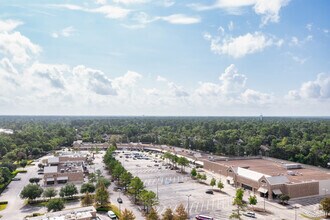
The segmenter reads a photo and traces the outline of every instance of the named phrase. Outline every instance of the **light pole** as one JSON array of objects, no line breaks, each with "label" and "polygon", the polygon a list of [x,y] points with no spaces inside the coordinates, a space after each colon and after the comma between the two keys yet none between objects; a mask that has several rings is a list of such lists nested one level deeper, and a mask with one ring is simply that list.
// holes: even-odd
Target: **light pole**
[{"label": "light pole", "polygon": [[188,219],[190,219],[189,212],[189,199],[191,195],[190,193],[189,195],[187,195],[188,200],[187,209],[187,213]]},{"label": "light pole", "polygon": [[297,220],[297,209],[300,208],[301,205],[299,204],[294,204],[293,206],[295,210],[295,220]]},{"label": "light pole", "polygon": [[157,180],[157,186],[156,184],[157,188],[156,190],[157,194],[157,201],[159,199],[158,192],[158,186],[159,176],[156,176]]}]

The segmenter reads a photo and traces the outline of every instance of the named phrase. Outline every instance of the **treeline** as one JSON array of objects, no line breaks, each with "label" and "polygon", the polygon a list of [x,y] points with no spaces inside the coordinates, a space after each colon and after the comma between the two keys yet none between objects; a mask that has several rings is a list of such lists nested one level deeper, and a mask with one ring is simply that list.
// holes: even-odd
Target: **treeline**
[{"label": "treeline", "polygon": [[67,145],[75,139],[82,139],[88,142],[137,142],[172,145],[189,149],[205,151],[220,155],[232,156],[257,155],[261,154],[272,157],[325,167],[330,160],[330,118],[290,118],[264,117],[262,121],[257,117],[137,117],[57,117],[0,117],[0,127],[15,130],[14,135],[0,135],[0,155],[13,160],[16,154],[17,160],[21,158],[19,152],[23,151],[26,156],[31,155],[33,151],[38,154],[38,149],[46,151],[60,145]]}]

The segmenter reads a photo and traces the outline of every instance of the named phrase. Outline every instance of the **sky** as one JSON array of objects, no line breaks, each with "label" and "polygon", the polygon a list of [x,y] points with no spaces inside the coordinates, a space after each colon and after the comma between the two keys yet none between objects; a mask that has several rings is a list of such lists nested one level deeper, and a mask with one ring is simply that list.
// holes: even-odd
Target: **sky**
[{"label": "sky", "polygon": [[257,116],[261,114],[265,116],[330,116],[330,8],[330,2],[326,0],[122,0],[28,0],[0,0],[0,115],[104,115],[197,116]]}]

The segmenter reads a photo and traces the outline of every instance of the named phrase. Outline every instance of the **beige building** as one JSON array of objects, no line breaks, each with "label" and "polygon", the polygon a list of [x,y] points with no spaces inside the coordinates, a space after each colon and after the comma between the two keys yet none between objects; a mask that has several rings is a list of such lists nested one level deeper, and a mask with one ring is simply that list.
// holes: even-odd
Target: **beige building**
[{"label": "beige building", "polygon": [[216,161],[204,160],[204,168],[213,172],[226,176],[226,182],[236,187],[241,187],[254,193],[266,198],[273,199],[277,198],[279,195],[284,194],[288,195],[292,198],[305,197],[309,196],[322,195],[330,191],[330,171],[323,170],[316,167],[305,165],[269,158],[256,158],[237,158],[233,159],[227,158],[217,159]]},{"label": "beige building", "polygon": [[96,211],[94,207],[92,206],[88,206],[90,207],[86,207],[71,209],[66,210],[57,212],[48,213],[42,216],[27,218],[29,220],[91,220],[96,219]]},{"label": "beige building", "polygon": [[62,156],[58,157],[50,157],[43,162],[47,165],[44,168],[44,185],[51,185],[64,183],[71,182],[83,182],[84,178],[84,173],[88,172],[86,165],[86,157],[78,156]]},{"label": "beige building", "polygon": [[72,145],[74,149],[79,150],[92,150],[94,149],[105,150],[110,146],[109,143],[105,142],[106,143],[96,143],[84,142],[81,140],[76,140],[78,141],[74,141]]}]

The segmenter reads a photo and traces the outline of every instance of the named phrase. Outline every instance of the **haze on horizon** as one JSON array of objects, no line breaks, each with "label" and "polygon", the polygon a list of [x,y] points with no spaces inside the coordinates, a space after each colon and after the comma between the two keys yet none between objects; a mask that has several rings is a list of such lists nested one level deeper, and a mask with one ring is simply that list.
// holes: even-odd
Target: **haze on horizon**
[{"label": "haze on horizon", "polygon": [[26,1],[20,0],[6,1],[0,0],[0,115],[119,115],[182,116],[255,116],[259,114],[277,116],[329,116],[330,102],[330,14],[330,2],[326,0],[309,1],[287,0],[207,0],[90,0],[78,1],[68,0]]}]

